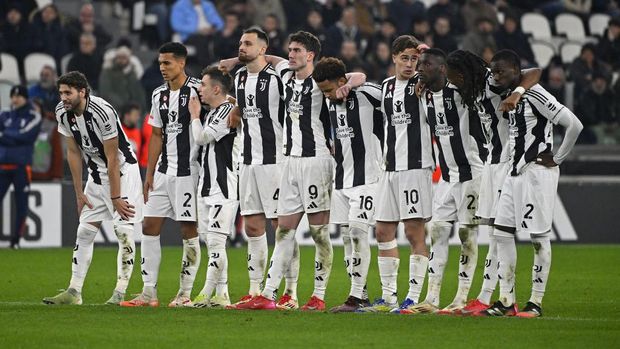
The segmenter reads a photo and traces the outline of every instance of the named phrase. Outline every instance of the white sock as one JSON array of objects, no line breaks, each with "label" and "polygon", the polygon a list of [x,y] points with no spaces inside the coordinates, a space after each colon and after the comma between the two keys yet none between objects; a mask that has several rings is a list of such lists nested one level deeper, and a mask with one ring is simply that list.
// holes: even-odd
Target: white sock
[{"label": "white sock", "polygon": [[400,261],[399,258],[391,257],[383,257],[379,256],[378,259],[378,264],[381,283],[382,289],[382,299],[388,303],[393,304],[397,303],[397,280],[399,264]]},{"label": "white sock", "polygon": [[327,224],[323,224],[321,225],[310,225],[310,232],[315,244],[315,276],[313,296],[323,300],[325,296],[326,289],[331,271],[333,259],[333,250]]},{"label": "white sock", "polygon": [[478,244],[477,240],[478,234],[478,226],[472,226],[462,225],[459,229],[459,237],[461,241],[461,253],[459,261],[459,272],[458,277],[459,281],[456,295],[452,304],[462,304],[466,303],[477,263],[478,253]]},{"label": "white sock", "polygon": [[515,271],[517,260],[516,246],[513,234],[495,229],[495,236],[497,244],[497,255],[499,263],[498,273],[500,289],[500,295],[499,299],[504,306],[510,306],[515,303]]},{"label": "white sock", "polygon": [[218,279],[215,292],[217,296],[229,299],[228,284],[228,268],[226,268],[221,271],[219,279]]},{"label": "white sock", "polygon": [[536,305],[541,306],[547,283],[550,269],[552,257],[550,239],[548,235],[536,237],[532,236],[532,243],[535,251],[534,260],[534,264],[532,272],[532,291],[530,301]]},{"label": "white sock", "polygon": [[351,263],[352,247],[352,243],[350,233],[350,227],[347,225],[343,225],[340,227],[342,234],[343,245],[344,251],[344,261],[345,269],[349,278],[351,278]]},{"label": "white sock", "polygon": [[483,280],[481,291],[477,299],[483,303],[489,305],[491,301],[491,298],[497,284],[498,278],[497,276],[498,272],[497,247],[496,239],[493,234],[494,226],[488,226],[489,236],[489,249],[485,261]]},{"label": "white sock", "polygon": [[190,297],[196,275],[200,264],[201,257],[200,246],[200,242],[198,237],[188,239],[183,239],[183,245],[182,268],[180,275],[180,286],[179,293],[180,295]]},{"label": "white sock", "polygon": [[266,234],[256,237],[248,237],[248,254],[247,259],[249,279],[250,284],[249,289],[249,294],[253,296],[260,294],[265,273],[265,269],[268,259],[268,246]]},{"label": "white sock", "polygon": [[409,268],[409,289],[407,297],[412,300],[417,304],[419,300],[429,262],[429,258],[425,256],[421,255],[410,255]]},{"label": "white sock", "polygon": [[88,223],[80,223],[77,230],[76,244],[73,251],[72,264],[72,276],[70,281],[69,288],[72,288],[81,294],[84,281],[86,276],[92,259],[94,242],[98,229],[94,226]]},{"label": "white sock", "polygon": [[141,273],[144,286],[143,290],[143,294],[150,296],[152,298],[157,298],[157,294],[156,289],[158,278],[159,269],[161,261],[161,253],[160,236],[143,235],[141,243]]},{"label": "white sock", "polygon": [[125,293],[132,275],[134,265],[135,253],[135,242],[133,237],[134,229],[134,225],[130,224],[115,224],[114,229],[118,242],[117,267],[117,284],[114,290],[123,294]]},{"label": "white sock", "polygon": [[448,222],[432,222],[430,227],[431,235],[431,245],[428,266],[428,288],[425,301],[437,306],[439,306],[442,281],[444,269],[448,259],[449,243],[449,239],[453,224]]},{"label": "white sock", "polygon": [[352,222],[350,230],[350,240],[352,244],[351,264],[351,286],[350,295],[360,299],[364,299],[364,289],[366,284],[371,255],[368,234],[370,226],[362,223]]},{"label": "white sock", "polygon": [[295,229],[283,229],[279,227],[276,230],[276,241],[271,260],[269,271],[268,270],[265,286],[262,295],[267,298],[275,300],[277,290],[284,275],[284,273],[289,266],[294,253],[295,237]]},{"label": "white sock", "polygon": [[207,267],[205,284],[203,288],[199,293],[205,295],[210,298],[220,279],[222,272],[227,269],[227,259],[226,244],[227,236],[219,233],[208,232],[207,237],[207,250],[209,257]]},{"label": "white sock", "polygon": [[284,294],[288,294],[292,299],[297,299],[297,287],[300,265],[300,254],[299,245],[296,239],[294,241],[294,252],[288,268],[285,274],[285,289]]}]

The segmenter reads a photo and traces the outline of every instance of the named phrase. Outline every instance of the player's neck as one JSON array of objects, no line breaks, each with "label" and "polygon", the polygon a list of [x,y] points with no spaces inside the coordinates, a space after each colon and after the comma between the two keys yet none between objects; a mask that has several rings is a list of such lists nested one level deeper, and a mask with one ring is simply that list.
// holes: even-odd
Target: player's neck
[{"label": "player's neck", "polygon": [[73,112],[74,112],[75,116],[82,116],[84,113],[88,99],[88,97],[87,97],[83,99],[78,106]]},{"label": "player's neck", "polygon": [[168,81],[168,84],[171,90],[176,91],[174,90],[179,90],[184,84],[187,78],[187,76],[184,72],[180,74],[177,77],[172,80]]},{"label": "player's neck", "polygon": [[248,72],[253,74],[258,73],[263,70],[268,63],[266,61],[264,57],[265,56],[259,56],[254,60],[252,61],[247,63],[246,66]]},{"label": "player's neck", "polygon": [[212,101],[211,100],[208,104],[211,109],[217,108],[218,107],[224,103],[227,102],[227,96],[225,95],[221,95],[223,96],[219,96],[215,97]]},{"label": "player's neck", "polygon": [[434,92],[438,92],[444,88],[446,84],[447,81],[446,81],[445,77],[440,77],[442,78],[436,79],[429,87],[429,89]]},{"label": "player's neck", "polygon": [[312,64],[308,64],[303,68],[295,72],[295,78],[298,80],[304,80],[310,76],[311,74],[312,76],[313,70],[314,68]]}]

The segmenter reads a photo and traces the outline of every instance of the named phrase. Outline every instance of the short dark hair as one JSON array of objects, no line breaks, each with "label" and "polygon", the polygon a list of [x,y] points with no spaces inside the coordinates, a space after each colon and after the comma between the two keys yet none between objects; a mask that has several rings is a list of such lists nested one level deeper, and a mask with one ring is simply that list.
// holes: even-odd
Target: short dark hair
[{"label": "short dark hair", "polygon": [[493,62],[502,61],[506,62],[512,65],[516,70],[520,70],[521,66],[521,62],[520,58],[517,53],[511,50],[506,49],[498,51],[494,56],[493,56],[491,61]]},{"label": "short dark hair", "polygon": [[406,50],[407,49],[412,48],[416,49],[421,43],[412,35],[401,35],[395,39],[392,45],[391,51],[392,55],[396,55]]},{"label": "short dark hair", "polygon": [[168,53],[172,53],[174,57],[179,58],[183,58],[183,59],[187,58],[188,54],[187,49],[183,44],[176,42],[167,42],[162,45],[159,49],[159,53],[162,54]]},{"label": "short dark hair", "polygon": [[58,78],[57,83],[57,88],[60,88],[60,85],[64,84],[70,87],[76,88],[78,90],[85,89],[86,93],[86,96],[88,96],[90,92],[90,88],[87,79],[84,74],[78,71],[72,71],[64,74]]},{"label": "short dark hair", "polygon": [[257,35],[257,38],[263,41],[269,46],[269,39],[267,35],[261,28],[256,26],[251,26],[253,27],[248,28],[243,31],[243,34],[249,34],[253,33]]},{"label": "short dark hair", "polygon": [[291,42],[295,42],[299,43],[304,46],[306,50],[314,53],[317,58],[320,56],[321,50],[321,44],[318,38],[314,35],[308,32],[304,31],[298,31],[290,35],[289,40]]},{"label": "short dark hair", "polygon": [[214,81],[221,86],[224,93],[228,93],[232,87],[232,78],[229,74],[219,70],[217,66],[209,66],[211,67],[204,68],[201,73],[201,77],[204,77],[206,75],[213,81]]},{"label": "short dark hair", "polygon": [[441,59],[442,64],[446,64],[447,56],[445,52],[441,49],[437,48],[432,48],[425,50],[422,54],[430,55]]},{"label": "short dark hair", "polygon": [[342,78],[346,78],[346,67],[344,63],[339,59],[334,57],[323,57],[317,64],[314,69],[312,76],[316,82],[330,81],[334,81]]}]

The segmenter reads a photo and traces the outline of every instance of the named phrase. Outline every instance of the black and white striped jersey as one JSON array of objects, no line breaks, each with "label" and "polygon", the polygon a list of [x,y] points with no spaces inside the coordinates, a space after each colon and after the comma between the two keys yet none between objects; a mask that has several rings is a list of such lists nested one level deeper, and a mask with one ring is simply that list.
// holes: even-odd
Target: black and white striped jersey
[{"label": "black and white striped jersey", "polygon": [[162,173],[177,176],[188,176],[198,169],[197,157],[198,147],[194,142],[190,126],[191,120],[189,109],[189,98],[198,96],[197,89],[201,82],[197,79],[188,76],[183,86],[177,90],[171,90],[167,82],[154,90],[152,96],[152,103],[149,124],[162,130],[162,147],[160,156],[158,160],[158,171]]},{"label": "black and white striped jersey", "polygon": [[[219,106],[210,110],[206,117],[203,128],[203,133],[208,133],[214,140],[203,145],[200,152],[202,157],[200,171],[198,192],[202,197],[211,196],[221,193],[226,199],[238,200],[237,186],[238,180],[233,167],[233,144],[237,135],[236,130],[228,127],[229,114],[233,110],[234,105],[228,102],[224,102]],[[196,139],[197,144],[201,144],[205,143],[200,139]]]},{"label": "black and white striped jersey", "polygon": [[329,115],[326,103],[323,94],[311,75],[303,80],[296,80],[294,72],[288,69],[288,62],[282,61],[276,66],[276,70],[281,77],[285,91],[285,113],[283,146],[284,156],[290,156],[307,157],[330,156],[330,143],[331,137]]},{"label": "black and white striped jersey", "polygon": [[361,86],[351,90],[348,96],[340,104],[327,100],[330,117],[335,136],[334,141],[335,172],[334,179],[335,189],[349,188],[361,185],[374,183],[379,179],[383,137],[383,116],[380,108],[381,100],[381,89],[378,84],[366,83]]},{"label": "black and white striped jersey", "polygon": [[557,124],[558,121],[556,117],[565,106],[560,103],[548,92],[544,88],[537,84],[525,92],[518,104],[515,110],[509,113],[509,131],[510,157],[512,166],[511,175],[516,176],[520,174],[525,165],[536,160],[538,154],[552,151],[553,141],[553,124]]},{"label": "black and white striped jersey", "polygon": [[284,87],[279,76],[271,65],[267,64],[260,73],[249,73],[244,66],[237,72],[234,83],[237,103],[242,114],[242,138],[243,156],[242,160],[244,164],[274,164],[280,162],[282,155],[282,127],[284,120]]},{"label": "black and white striped jersey", "polygon": [[484,161],[491,164],[496,164],[505,162],[509,160],[508,143],[508,113],[499,111],[498,109],[502,100],[509,96],[509,91],[497,86],[489,70],[487,73],[487,79],[485,91],[483,96],[477,100],[476,104],[479,118],[482,124],[487,143],[486,144],[488,155]]},{"label": "black and white striped jersey", "polygon": [[119,166],[122,172],[124,163],[132,164],[137,163],[137,159],[131,148],[129,141],[122,128],[118,115],[112,106],[102,98],[94,96],[89,96],[86,101],[86,105],[83,115],[77,116],[71,111],[65,111],[62,101],[57,105],[55,110],[59,133],[67,137],[72,137],[80,148],[91,178],[97,184],[108,183],[107,160],[102,142],[118,137],[118,154]]},{"label": "black and white striped jersey", "polygon": [[434,151],[432,146],[430,128],[424,117],[419,100],[415,92],[415,88],[418,78],[417,74],[409,80],[399,80],[394,77],[387,78],[382,84],[382,109],[384,116],[384,128],[383,165],[386,171],[399,171],[426,168],[435,168]]},{"label": "black and white striped jersey", "polygon": [[484,142],[481,125],[477,117],[472,110],[462,103],[462,99],[455,86],[447,83],[444,88],[436,92],[426,90],[423,94],[422,105],[439,151],[439,163],[443,180],[449,182],[463,182],[473,179],[481,174],[483,164],[480,152],[480,147],[484,148]]}]

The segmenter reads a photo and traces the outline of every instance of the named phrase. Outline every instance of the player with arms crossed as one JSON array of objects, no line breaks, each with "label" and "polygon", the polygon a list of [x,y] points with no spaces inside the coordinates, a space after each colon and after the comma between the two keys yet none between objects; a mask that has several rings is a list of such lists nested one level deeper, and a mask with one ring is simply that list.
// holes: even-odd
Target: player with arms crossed
[{"label": "player with arms crossed", "polygon": [[160,47],[158,60],[161,73],[166,83],[154,90],[152,96],[152,104],[149,122],[153,129],[149,145],[148,164],[144,186],[145,211],[144,215],[142,249],[142,277],[144,285],[143,292],[131,301],[122,302],[121,306],[133,307],[138,306],[158,306],[157,285],[161,255],[160,234],[164,219],[168,217],[179,222],[183,243],[182,269],[180,275],[180,288],[177,294],[169,304],[170,307],[191,306],[190,295],[200,262],[200,246],[196,224],[196,190],[199,168],[197,157],[198,148],[194,141],[190,126],[189,100],[197,95],[196,91],[200,83],[197,79],[187,76],[184,71],[187,49],[182,44],[169,42]]},{"label": "player with arms crossed", "polygon": [[[91,96],[86,77],[80,72],[75,71],[64,74],[57,82],[61,101],[56,108],[56,116],[58,123],[58,131],[67,138],[67,159],[71,171],[76,198],[79,221],[75,246],[72,259],[72,276],[68,289],[53,297],[44,298],[43,302],[49,304],[82,304],[82,287],[91,262],[95,237],[102,221],[114,221],[114,229],[119,241],[118,268],[118,281],[113,295],[107,303],[117,304],[123,299],[134,265],[135,244],[133,238],[134,228],[133,224],[142,220],[143,199],[141,181],[137,159],[122,129],[117,113],[109,103],[99,97]],[[88,166],[89,174],[85,189],[82,188],[82,156]]]},{"label": "player with arms crossed", "polygon": [[351,280],[350,295],[342,305],[332,308],[331,312],[355,312],[367,303],[364,290],[371,256],[368,234],[374,224],[374,200],[376,196],[377,183],[380,176],[381,148],[383,140],[383,116],[381,112],[381,87],[375,84],[367,83],[353,89],[344,97],[337,97],[337,90],[347,84],[346,68],[343,62],[336,58],[323,58],[318,62],[313,73],[313,77],[326,98],[332,126],[335,134],[334,147],[335,166],[334,175],[334,185],[330,213],[330,223],[340,225],[345,249],[345,265]]},{"label": "player with arms crossed", "polygon": [[[515,110],[509,113],[509,130],[510,172],[504,182],[497,206],[494,231],[497,242],[497,254],[499,262],[499,275],[500,293],[499,300],[485,310],[477,314],[491,316],[506,316],[537,317],[542,315],[542,303],[551,264],[550,232],[559,176],[559,164],[568,156],[583,126],[575,115],[538,84],[524,93]],[[521,312],[517,312],[515,293],[515,281],[516,255],[515,234],[517,230],[530,234],[535,253],[532,274],[532,291],[530,299]],[[506,89],[517,90],[521,76],[519,56],[512,51],[502,50],[495,55],[491,62],[491,71],[499,86]],[[564,138],[556,154],[552,153],[553,135],[553,125],[561,125],[566,129]]]}]

